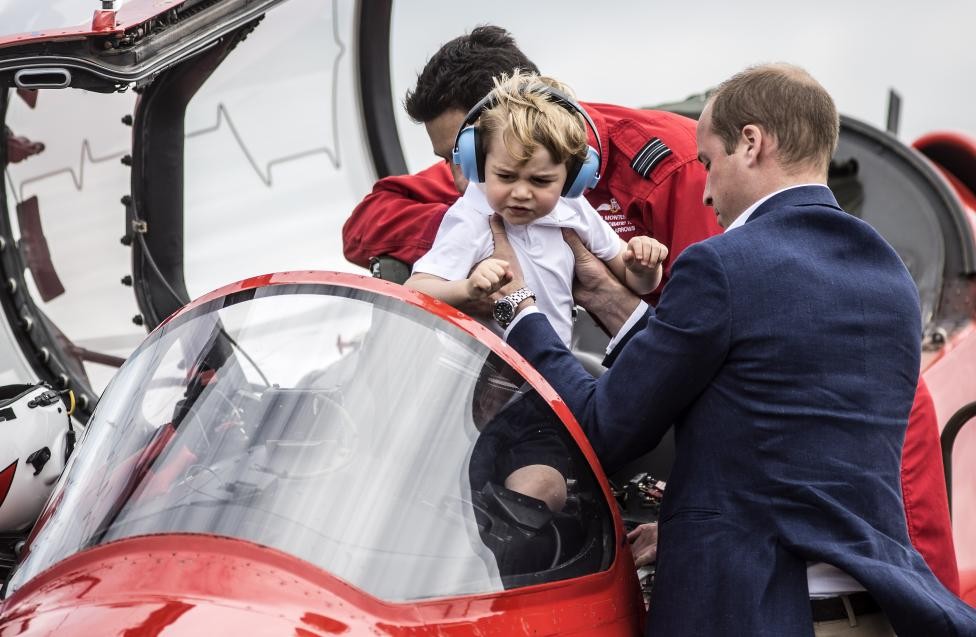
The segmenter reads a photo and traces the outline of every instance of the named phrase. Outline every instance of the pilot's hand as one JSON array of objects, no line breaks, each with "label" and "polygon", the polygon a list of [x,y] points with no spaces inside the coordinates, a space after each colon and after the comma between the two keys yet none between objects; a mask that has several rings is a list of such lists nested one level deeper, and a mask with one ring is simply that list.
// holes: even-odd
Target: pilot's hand
[{"label": "pilot's hand", "polygon": [[611,336],[616,334],[637,307],[639,300],[609,269],[605,264],[587,249],[573,229],[562,229],[563,239],[572,250],[575,260],[575,277],[573,291],[575,301],[595,317]]},{"label": "pilot's hand", "polygon": [[657,523],[646,523],[637,527],[628,533],[627,537],[634,560],[635,564],[638,568],[656,562],[658,531]]},{"label": "pilot's hand", "polygon": [[510,276],[509,282],[501,288],[496,296],[500,297],[512,293],[525,286],[524,278],[519,261],[507,237],[503,220],[497,213],[491,216],[489,220],[494,244],[494,251],[491,257],[508,263]]}]

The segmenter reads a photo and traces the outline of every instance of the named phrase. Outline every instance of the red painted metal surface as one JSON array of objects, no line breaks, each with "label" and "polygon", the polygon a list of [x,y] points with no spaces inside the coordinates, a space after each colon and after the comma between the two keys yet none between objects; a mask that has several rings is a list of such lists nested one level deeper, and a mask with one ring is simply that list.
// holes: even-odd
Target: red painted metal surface
[{"label": "red painted metal surface", "polygon": [[[0,636],[55,634],[111,636],[229,634],[346,635],[589,635],[611,637],[641,634],[644,610],[632,559],[626,545],[622,521],[616,506],[611,506],[618,547],[613,565],[601,573],[504,592],[399,604],[382,601],[291,555],[239,539],[185,534],[134,537],[83,551],[61,561],[26,584],[0,605]],[[447,304],[390,282],[354,274],[308,271],[262,275],[231,284],[196,299],[162,323],[227,294],[276,285],[336,285],[394,297],[440,317],[479,339],[525,376],[558,413],[594,469],[600,465],[567,407],[534,369],[491,331]],[[595,471],[606,499],[613,501],[609,486],[601,471]],[[41,520],[48,518],[56,502],[43,511]]]},{"label": "red painted metal surface", "polygon": [[[52,41],[70,39],[78,39],[91,35],[102,35],[113,32],[120,33],[129,28],[182,4],[186,0],[128,0],[116,11],[105,11],[98,9],[98,2],[92,2],[92,21],[82,24],[52,24],[36,30],[0,35],[0,47],[37,41]],[[111,24],[106,14],[113,13]]]},{"label": "red painted metal surface", "polygon": [[17,469],[17,460],[14,461],[0,472],[0,507],[3,503],[5,501]]},{"label": "red painted metal surface", "polygon": [[918,138],[911,146],[933,162],[938,170],[947,180],[966,208],[971,226],[976,233],[976,139],[964,134],[952,132],[934,132]]},{"label": "red painted metal surface", "polygon": [[113,10],[96,10],[94,13],[91,27],[93,32],[110,32],[115,28],[117,12]]},{"label": "red painted metal surface", "polygon": [[35,578],[4,603],[0,620],[0,637],[55,634],[76,637],[230,635],[414,635],[590,635],[598,637],[620,637],[640,634],[643,611],[630,558],[618,559],[608,572],[495,594],[403,604],[383,602],[292,556],[241,540],[198,535],[159,535],[126,539],[78,553]]},{"label": "red painted metal surface", "polygon": [[[963,429],[956,439],[952,456],[952,516],[953,534],[961,585],[961,596],[971,605],[976,607],[976,483],[973,479],[973,468],[976,464],[976,422]],[[941,428],[961,408],[976,399],[976,326],[970,324],[952,337],[933,362],[923,369],[923,374],[932,394]]]},{"label": "red painted metal surface", "polygon": [[[961,597],[971,605],[976,607],[976,483],[973,479],[973,468],[976,464],[976,424],[969,424],[957,437],[953,448],[952,489],[953,532],[960,575]],[[939,422],[942,427],[958,410],[976,399],[976,316],[972,316],[968,325],[950,335],[948,342],[936,353],[923,359],[923,374],[933,395]],[[976,235],[976,139],[964,134],[951,132],[934,132],[921,137],[912,146],[929,159],[954,190],[964,207],[971,227]],[[976,283],[970,287],[970,294],[976,294]]]}]

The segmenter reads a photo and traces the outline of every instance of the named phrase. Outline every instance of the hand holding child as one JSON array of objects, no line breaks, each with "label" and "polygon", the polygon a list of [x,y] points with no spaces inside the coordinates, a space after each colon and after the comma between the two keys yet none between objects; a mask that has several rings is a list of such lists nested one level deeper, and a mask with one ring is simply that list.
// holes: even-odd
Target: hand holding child
[{"label": "hand holding child", "polygon": [[623,262],[626,268],[632,272],[639,273],[656,270],[666,259],[668,255],[668,248],[651,237],[645,236],[636,236],[629,240],[626,248],[622,254]]},{"label": "hand holding child", "polygon": [[503,287],[512,277],[508,262],[499,259],[489,258],[477,264],[467,279],[467,293],[470,301],[485,299]]}]

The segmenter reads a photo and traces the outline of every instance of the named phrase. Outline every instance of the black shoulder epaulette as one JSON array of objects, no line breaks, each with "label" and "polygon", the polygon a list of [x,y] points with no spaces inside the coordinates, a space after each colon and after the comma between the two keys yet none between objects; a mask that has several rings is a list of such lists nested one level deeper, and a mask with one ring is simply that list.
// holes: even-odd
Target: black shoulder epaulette
[{"label": "black shoulder epaulette", "polygon": [[672,153],[671,149],[658,138],[654,137],[647,142],[635,155],[630,165],[639,174],[646,179],[650,173],[658,164]]}]

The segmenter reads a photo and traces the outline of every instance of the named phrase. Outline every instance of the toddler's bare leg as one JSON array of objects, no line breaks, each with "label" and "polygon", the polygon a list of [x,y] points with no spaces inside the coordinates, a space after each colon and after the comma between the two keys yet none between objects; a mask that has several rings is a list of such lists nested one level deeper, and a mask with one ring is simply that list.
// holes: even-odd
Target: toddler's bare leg
[{"label": "toddler's bare leg", "polygon": [[508,489],[544,501],[550,510],[554,512],[561,511],[565,505],[567,497],[566,481],[563,475],[552,466],[537,464],[519,468],[510,474],[506,479],[504,485]]}]

